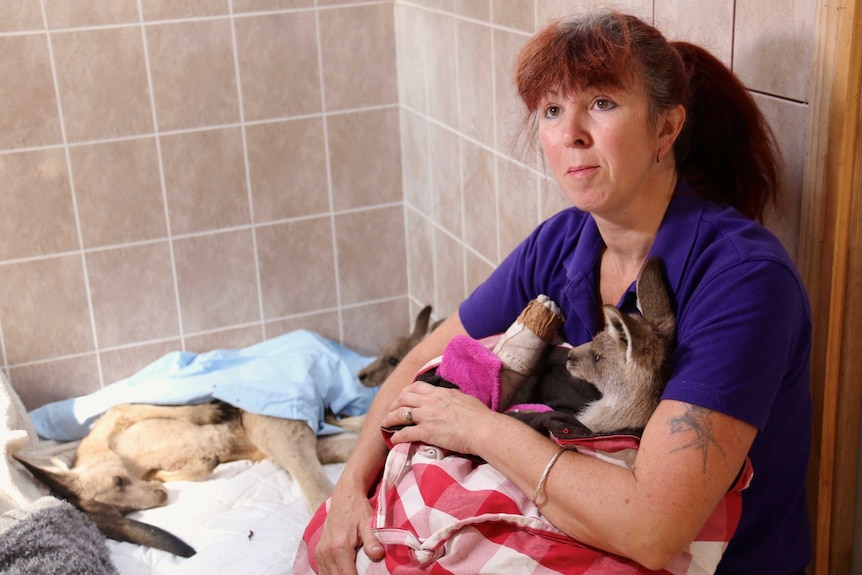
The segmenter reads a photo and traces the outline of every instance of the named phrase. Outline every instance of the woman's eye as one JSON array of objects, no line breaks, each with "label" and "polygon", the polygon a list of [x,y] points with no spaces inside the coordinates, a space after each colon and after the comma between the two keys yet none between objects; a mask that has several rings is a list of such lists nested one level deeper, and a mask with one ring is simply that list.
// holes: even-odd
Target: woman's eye
[{"label": "woman's eye", "polygon": [[561,107],[554,105],[550,105],[545,108],[545,113],[544,111],[545,118],[550,119],[558,117],[561,113]]},{"label": "woman's eye", "polygon": [[595,108],[602,110],[608,110],[612,109],[617,106],[614,102],[608,99],[601,98],[596,100],[594,104]]}]

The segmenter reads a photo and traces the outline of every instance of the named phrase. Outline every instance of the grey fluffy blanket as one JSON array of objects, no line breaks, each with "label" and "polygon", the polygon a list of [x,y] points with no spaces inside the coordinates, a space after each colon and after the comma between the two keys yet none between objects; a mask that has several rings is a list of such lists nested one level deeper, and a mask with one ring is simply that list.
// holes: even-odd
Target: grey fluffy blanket
[{"label": "grey fluffy blanket", "polygon": [[66,575],[71,573],[83,575],[116,575],[116,570],[103,537],[92,522],[82,513],[69,504],[51,496],[45,496],[19,509],[12,510],[0,516],[0,573],[8,575]]}]

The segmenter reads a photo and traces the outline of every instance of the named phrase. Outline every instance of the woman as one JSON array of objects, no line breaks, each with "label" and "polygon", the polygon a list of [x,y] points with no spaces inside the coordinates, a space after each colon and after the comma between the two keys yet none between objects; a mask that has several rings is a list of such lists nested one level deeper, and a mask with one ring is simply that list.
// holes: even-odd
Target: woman
[{"label": "woman", "polygon": [[[810,561],[810,537],[804,487],[812,424],[809,385],[810,317],[806,294],[791,260],[775,238],[756,222],[778,195],[778,168],[768,127],[741,83],[718,61],[696,46],[667,42],[656,29],[629,15],[607,13],[557,21],[535,36],[520,53],[514,77],[548,164],[573,206],[542,223],[441,326],[402,362],[375,398],[358,448],[335,487],[323,534],[315,551],[321,574],[354,573],[357,548],[376,561],[385,551],[371,531],[369,495],[388,454],[378,428],[407,425],[390,438],[394,443],[422,442],[485,459],[527,495],[536,491],[542,515],[572,538],[653,569],[663,568],[693,541],[749,456],[755,477],[743,496],[742,518],[719,567],[719,573],[800,574]],[[678,341],[671,377],[658,408],[644,430],[633,472],[572,451],[558,456],[557,444],[508,416],[491,411],[470,395],[409,380],[457,334],[479,338],[504,331],[531,298],[546,293],[563,308],[565,340],[575,345],[588,341],[601,327],[601,304],[613,304],[634,311],[634,282],[645,259],[653,255],[663,258],[676,309]]]}]

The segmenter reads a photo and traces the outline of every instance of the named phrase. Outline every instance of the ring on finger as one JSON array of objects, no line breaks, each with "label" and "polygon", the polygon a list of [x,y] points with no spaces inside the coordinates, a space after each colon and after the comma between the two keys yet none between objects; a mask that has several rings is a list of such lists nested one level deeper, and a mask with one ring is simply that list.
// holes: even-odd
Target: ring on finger
[{"label": "ring on finger", "polygon": [[408,407],[405,415],[406,421],[408,425],[414,425],[413,413],[413,409],[412,407]]}]

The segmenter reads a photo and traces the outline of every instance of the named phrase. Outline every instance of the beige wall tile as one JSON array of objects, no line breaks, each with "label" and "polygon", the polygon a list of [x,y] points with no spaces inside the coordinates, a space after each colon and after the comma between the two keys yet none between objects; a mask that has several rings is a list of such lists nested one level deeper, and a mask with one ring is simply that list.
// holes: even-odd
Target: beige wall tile
[{"label": "beige wall tile", "polygon": [[174,351],[180,351],[182,347],[180,338],[101,351],[99,358],[102,370],[102,378],[105,386],[109,385],[133,375],[153,362]]},{"label": "beige wall tile", "polygon": [[397,88],[393,10],[390,4],[373,4],[319,11],[319,21],[326,110],[339,110],[370,106],[393,104],[397,102]]},{"label": "beige wall tile", "polygon": [[731,66],[733,36],[734,6],[735,0],[726,0],[700,3],[697,10],[690,10],[691,2],[686,0],[655,0],[655,24],[669,40],[680,40],[694,43],[706,49],[727,65]]},{"label": "beige wall tile", "polygon": [[465,243],[490,261],[498,261],[497,201],[495,183],[495,160],[491,152],[468,141],[462,139],[462,149],[464,172],[464,215],[465,219],[464,234]]},{"label": "beige wall tile", "polygon": [[202,353],[220,349],[241,349],[262,342],[263,332],[259,325],[226,329],[191,335],[185,337],[185,347],[186,351]]},{"label": "beige wall tile", "polygon": [[531,33],[535,30],[534,13],[534,2],[522,0],[493,0],[493,21],[495,24]]},{"label": "beige wall tile", "polygon": [[[433,39],[434,44],[448,48],[440,50],[427,50],[425,57],[425,66],[423,72],[426,76],[428,95],[428,116],[451,127],[457,128],[459,124],[459,116],[457,95],[458,65],[458,56],[456,36],[456,21],[453,17],[432,12],[427,15],[428,36]],[[470,64],[462,59],[460,64],[466,66]]]},{"label": "beige wall tile", "polygon": [[67,251],[79,248],[76,225],[65,157],[61,149],[44,150],[0,155],[0,170],[4,185],[0,187],[0,260],[30,257]]},{"label": "beige wall tile", "polygon": [[465,253],[466,269],[466,285],[468,294],[477,288],[490,274],[495,268],[487,262],[470,251],[466,249]]},{"label": "beige wall tile", "polygon": [[265,320],[279,319],[283,317],[337,307],[337,294],[334,250],[331,217],[320,217],[259,227],[256,232],[264,316]]},{"label": "beige wall tile", "polygon": [[9,365],[30,362],[62,356],[86,353],[95,351],[84,279],[84,270],[80,255],[72,255],[0,265],[0,324],[3,328],[3,336]]},{"label": "beige wall tile", "polygon": [[435,222],[459,237],[463,235],[462,226],[462,202],[460,168],[460,139],[456,134],[436,124],[429,124],[429,155],[431,175],[431,195],[433,199],[433,210],[432,214]]},{"label": "beige wall tile", "polygon": [[174,240],[174,249],[183,331],[189,333],[212,330],[260,320],[258,294],[252,236],[250,229]]},{"label": "beige wall tile", "polygon": [[494,106],[493,61],[491,49],[491,31],[489,27],[461,20],[457,22],[459,67],[458,72],[458,84],[460,108],[459,132],[488,146],[494,146]]},{"label": "beige wall tile", "polygon": [[761,2],[754,0],[736,0],[736,28],[734,37],[735,47],[733,57],[734,70],[748,87],[763,92],[805,102],[809,100],[810,82],[814,45],[813,24],[816,18],[817,3],[806,0],[779,0],[768,2]]},{"label": "beige wall tile", "polygon": [[237,127],[161,136],[161,145],[171,230],[173,234],[186,234],[233,226],[250,224],[249,205],[241,131]]},{"label": "beige wall tile", "polygon": [[97,338],[100,347],[113,347],[143,341],[175,337],[179,334],[179,323],[169,245],[166,241],[148,244],[96,251],[88,253],[86,259]]},{"label": "beige wall tile", "polygon": [[153,132],[152,116],[141,32],[138,26],[57,33],[51,35],[57,74],[57,79],[67,138],[71,142],[136,135]]},{"label": "beige wall tile", "polygon": [[84,247],[96,247],[165,237],[167,232],[165,209],[160,182],[158,161],[155,138],[149,137],[144,139],[119,141],[71,147],[69,152]]},{"label": "beige wall tile", "polygon": [[408,335],[412,330],[412,321],[409,315],[408,301],[406,297],[389,301],[349,307],[342,310],[342,314],[344,326],[344,345],[358,353],[373,357],[377,355],[384,346],[396,337]]},{"label": "beige wall tile", "polygon": [[28,411],[48,403],[87,394],[99,389],[98,368],[95,353],[80,356],[17,367],[10,369],[10,382]]},{"label": "beige wall tile", "polygon": [[407,266],[409,277],[410,295],[419,301],[436,306],[434,243],[432,222],[411,209],[406,209],[407,241]]},{"label": "beige wall tile", "polygon": [[181,1],[171,0],[141,0],[144,20],[174,19],[225,15],[229,13],[229,0],[185,0]]},{"label": "beige wall tile", "polygon": [[496,149],[505,154],[511,154],[522,119],[522,106],[513,85],[512,76],[517,55],[520,50],[529,38],[528,35],[496,29],[493,31],[494,53],[495,81],[494,92],[497,118]]},{"label": "beige wall tile", "polygon": [[[491,17],[491,0],[451,0],[452,5],[451,8],[454,13],[466,17],[480,20],[483,22],[489,22]],[[528,4],[532,4],[532,0],[517,0]]]},{"label": "beige wall tile", "polygon": [[540,220],[538,206],[538,176],[519,165],[497,157],[500,243],[500,258],[505,258],[538,224]]},{"label": "beige wall tile", "polygon": [[248,126],[246,131],[255,222],[265,222],[328,212],[329,208],[323,123],[320,118],[309,118]]},{"label": "beige wall tile", "polygon": [[437,229],[435,233],[436,253],[436,264],[438,288],[437,292],[438,300],[436,310],[441,316],[448,316],[457,310],[458,306],[465,297],[465,277],[463,245],[447,234]]},{"label": "beige wall tile", "polygon": [[365,301],[407,295],[407,276],[404,264],[406,257],[403,207],[397,206],[342,214],[335,216],[336,238],[342,306]]},{"label": "beige wall tile", "polygon": [[808,121],[808,107],[802,104],[767,96],[755,95],[755,99],[774,132],[784,162],[784,194],[779,210],[768,213],[764,224],[778,236],[792,257],[797,258],[799,245],[803,192],[803,182]]},{"label": "beige wall tile", "polygon": [[321,101],[318,58],[316,48],[316,30],[313,11],[237,18],[235,22],[237,49],[242,89],[244,118],[249,121],[321,112]]},{"label": "beige wall tile", "polygon": [[421,212],[430,215],[433,209],[433,199],[430,192],[430,179],[428,139],[428,122],[408,110],[402,110],[400,114],[401,122],[401,155],[404,201]]},{"label": "beige wall tile", "polygon": [[218,19],[147,26],[146,33],[158,125],[160,131],[187,129],[210,125],[234,123],[239,121],[239,109],[230,21],[226,19]]},{"label": "beige wall tile", "polygon": [[306,8],[310,8],[314,6],[314,0],[234,0],[233,5],[234,13],[252,12],[293,9]]},{"label": "beige wall tile", "polygon": [[45,0],[45,9],[49,27],[54,29],[61,28],[123,24],[136,22],[140,22],[137,0],[113,0],[109,2],[100,2],[92,0]]},{"label": "beige wall tile", "polygon": [[266,338],[270,339],[296,330],[303,329],[315,332],[333,341],[340,341],[339,328],[339,319],[337,311],[323,311],[323,312],[303,314],[299,316],[266,322],[264,326],[266,333]]},{"label": "beige wall tile", "polygon": [[328,117],[327,122],[334,210],[343,210],[399,201],[403,199],[400,142],[399,109],[389,108],[332,115]]},{"label": "beige wall tile", "polygon": [[15,78],[15,82],[5,81],[0,82],[0,150],[56,144],[62,141],[57,103],[52,76],[48,44],[44,35],[0,37],[0,78]]},{"label": "beige wall tile", "polygon": [[395,27],[397,50],[396,58],[397,62],[398,92],[399,104],[421,113],[425,113],[427,108],[427,78],[425,72],[425,57],[428,34],[426,12],[411,6],[396,4],[395,9]]},{"label": "beige wall tile", "polygon": [[40,30],[44,29],[44,23],[40,4],[31,0],[4,0],[0,5],[0,33],[9,32]]},{"label": "beige wall tile", "polygon": [[552,20],[564,16],[584,13],[602,9],[608,7],[640,16],[650,22],[652,21],[653,7],[654,0],[536,0],[537,6],[537,26],[543,26]]}]

